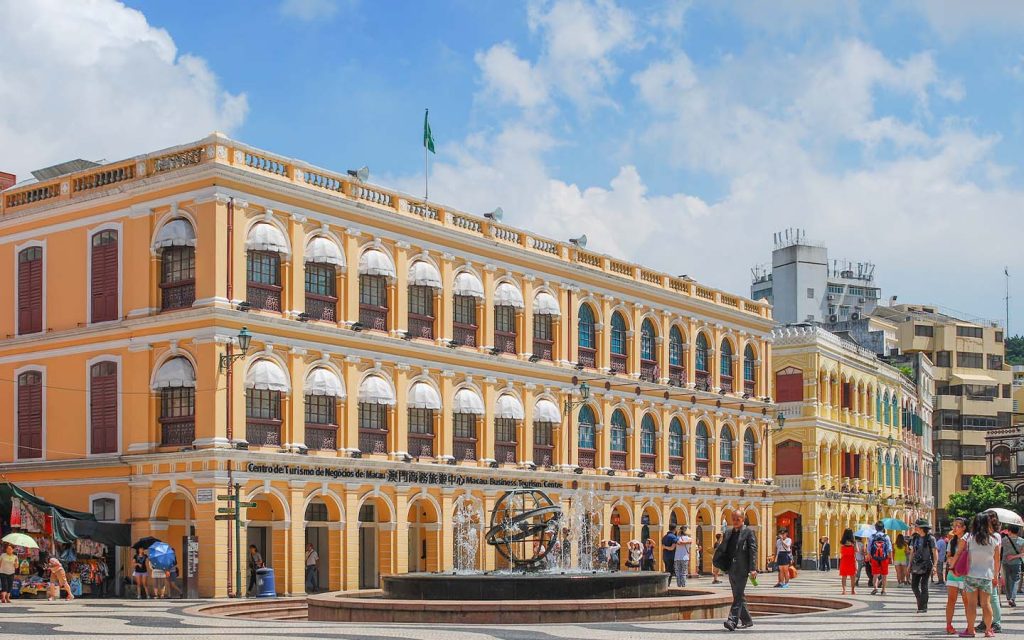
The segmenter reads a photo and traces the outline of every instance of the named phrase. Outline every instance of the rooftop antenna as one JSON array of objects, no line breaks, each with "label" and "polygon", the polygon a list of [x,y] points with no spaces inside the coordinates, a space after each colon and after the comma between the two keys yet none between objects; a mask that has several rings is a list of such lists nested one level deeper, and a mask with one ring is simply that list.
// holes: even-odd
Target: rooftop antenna
[{"label": "rooftop antenna", "polygon": [[1009,288],[1009,279],[1008,266],[1004,266],[1004,271],[1006,291],[1005,298],[1006,312],[1006,323],[1004,335],[1008,337],[1010,335],[1009,314],[1009,303],[1010,299]]}]

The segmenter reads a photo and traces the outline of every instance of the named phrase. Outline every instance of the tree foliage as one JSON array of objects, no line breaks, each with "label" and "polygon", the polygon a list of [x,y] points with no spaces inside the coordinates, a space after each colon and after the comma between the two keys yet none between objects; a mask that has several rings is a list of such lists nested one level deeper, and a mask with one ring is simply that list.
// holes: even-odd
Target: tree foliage
[{"label": "tree foliage", "polygon": [[967,492],[962,492],[951,495],[946,508],[948,518],[954,518],[959,517],[970,518],[987,509],[997,507],[1001,508],[1014,509],[1016,505],[1007,486],[997,482],[988,476],[977,475],[972,478],[970,488]]},{"label": "tree foliage", "polygon": [[1024,365],[1024,336],[1020,335],[1005,338],[1005,361],[1010,364]]}]

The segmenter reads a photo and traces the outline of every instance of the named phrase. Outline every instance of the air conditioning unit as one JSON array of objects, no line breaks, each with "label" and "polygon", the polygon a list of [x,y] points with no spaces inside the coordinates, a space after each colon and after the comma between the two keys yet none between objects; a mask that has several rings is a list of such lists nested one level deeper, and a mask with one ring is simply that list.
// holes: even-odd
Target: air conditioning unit
[{"label": "air conditioning unit", "polygon": [[859,300],[860,303],[864,303],[866,302],[866,298],[864,297],[860,297]]},{"label": "air conditioning unit", "polygon": [[855,321],[860,319],[860,313],[855,312],[851,314],[851,319]]},{"label": "air conditioning unit", "polygon": [[827,300],[831,301],[835,299],[835,295],[833,294],[827,294]]},{"label": "air conditioning unit", "polygon": [[829,316],[829,321],[834,323],[838,321],[838,316],[834,314],[833,314]]}]

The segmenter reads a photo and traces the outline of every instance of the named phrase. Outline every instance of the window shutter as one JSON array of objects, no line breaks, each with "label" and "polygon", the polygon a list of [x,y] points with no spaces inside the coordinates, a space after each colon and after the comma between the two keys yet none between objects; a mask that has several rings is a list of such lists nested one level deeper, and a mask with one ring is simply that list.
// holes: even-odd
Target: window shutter
[{"label": "window shutter", "polygon": [[116,232],[106,231],[94,237],[92,249],[91,279],[92,315],[92,321],[97,322],[113,320],[117,319],[118,295],[118,256]]},{"label": "window shutter", "polygon": [[40,375],[34,371],[20,375],[18,381],[18,459],[38,458],[42,457],[42,388]]},{"label": "window shutter", "polygon": [[42,256],[41,249],[34,247],[24,250],[18,264],[19,334],[28,334],[42,331]]},{"label": "window shutter", "polygon": [[112,363],[100,363],[94,366],[90,389],[91,443],[91,453],[95,454],[104,453],[112,453],[117,451],[117,377],[116,366]]}]

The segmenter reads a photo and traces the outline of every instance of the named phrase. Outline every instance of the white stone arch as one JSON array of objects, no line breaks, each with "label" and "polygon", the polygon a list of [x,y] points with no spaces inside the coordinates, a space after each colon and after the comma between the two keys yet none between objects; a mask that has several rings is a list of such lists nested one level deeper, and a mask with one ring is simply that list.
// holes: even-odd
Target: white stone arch
[{"label": "white stone arch", "polygon": [[614,514],[618,507],[622,507],[629,519],[629,524],[631,525],[635,524],[633,521],[633,515],[632,506],[625,498],[620,496],[610,505],[609,512]]},{"label": "white stone arch", "polygon": [[287,365],[285,359],[273,351],[265,349],[251,353],[245,361],[245,372],[243,375],[243,383],[251,367],[259,360],[268,360],[280,367],[288,379],[290,389],[286,392],[280,392],[285,396],[289,396],[295,391],[291,386],[291,378],[290,369]]},{"label": "white stone arch", "polygon": [[[244,501],[252,501],[261,495],[273,495],[280,503],[283,511],[282,520],[286,522],[291,522],[291,515],[289,503],[285,496],[280,490],[273,486],[264,484],[260,484],[249,492]],[[301,515],[304,517],[304,513]]]},{"label": "white stone arch", "polygon": [[[161,490],[153,499],[149,519],[156,520],[164,499],[171,494],[179,494],[184,496],[191,507],[194,513],[198,513],[198,504],[193,494],[186,488],[180,485],[169,485]],[[102,497],[99,493],[94,497]]]},{"label": "white stone arch", "polygon": [[305,496],[302,507],[303,518],[305,521],[305,514],[313,500],[318,499],[331,502],[337,508],[340,515],[340,522],[344,524],[348,520],[344,506],[344,500],[332,489],[321,486],[313,490]]},{"label": "white stone arch", "polygon": [[483,527],[484,509],[484,503],[483,499],[473,494],[471,490],[467,489],[465,491],[453,500],[453,510],[457,509],[462,505],[468,503],[478,510],[479,516],[481,521],[479,526]]},{"label": "white stone arch", "polygon": [[358,500],[355,517],[358,519],[358,515],[361,510],[361,507],[365,504],[367,500],[378,499],[385,505],[388,510],[389,518],[388,522],[393,523],[398,523],[395,506],[388,496],[377,487],[363,494]]},{"label": "white stone arch", "polygon": [[655,338],[659,338],[668,337],[662,335],[662,328],[661,321],[653,311],[647,311],[642,314],[640,318],[639,323],[636,329],[639,333],[644,323],[644,322],[649,320],[654,330],[654,334]]},{"label": "white stone arch", "polygon": [[579,297],[574,303],[575,308],[573,310],[575,321],[578,324],[579,314],[579,309],[584,305],[589,306],[593,312],[595,325],[598,326],[597,330],[604,326],[605,320],[603,316],[601,302],[591,295]]},{"label": "white stone arch", "polygon": [[472,275],[482,282],[483,279],[479,270],[470,262],[466,262],[453,269],[453,279],[462,273],[468,273]]},{"label": "white stone arch", "polygon": [[425,502],[431,505],[436,515],[437,515],[438,523],[443,523],[445,513],[440,504],[428,491],[422,491],[410,497],[407,504],[407,508],[411,507],[420,501]]},{"label": "white stone arch", "polygon": [[620,302],[612,306],[609,312],[607,328],[610,330],[611,326],[611,321],[615,314],[618,313],[623,317],[626,331],[633,331],[637,329],[633,325],[631,312],[624,303]]},{"label": "white stone arch", "polygon": [[[276,228],[284,237],[286,248],[286,253],[280,254],[282,262],[289,262],[293,254],[293,249],[289,232],[287,227],[277,216],[272,210],[268,209],[261,214],[258,214],[252,217],[246,222],[243,239],[247,242],[252,229],[259,224],[269,224]],[[244,250],[248,251],[248,247]]]},{"label": "white stone arch", "polygon": [[632,410],[625,401],[620,401],[610,406],[608,415],[606,417],[606,424],[611,424],[611,421],[616,411],[621,411],[626,419],[626,427],[630,429],[634,427]]}]

